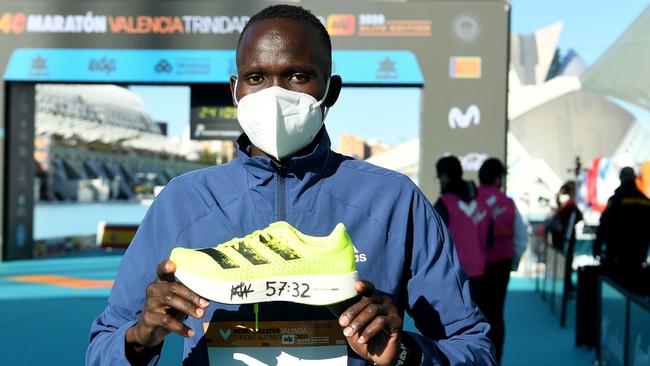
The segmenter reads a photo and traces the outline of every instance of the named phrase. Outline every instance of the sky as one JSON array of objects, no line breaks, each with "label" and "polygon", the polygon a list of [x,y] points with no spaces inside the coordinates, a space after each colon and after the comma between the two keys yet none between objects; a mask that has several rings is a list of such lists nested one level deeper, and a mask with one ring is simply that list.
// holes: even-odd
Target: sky
[{"label": "sky", "polygon": [[166,86],[144,85],[137,85],[128,87],[143,100],[146,109],[152,116],[156,122],[168,122],[168,136],[182,136],[187,126],[189,126],[190,100],[190,88],[187,86]]},{"label": "sky", "polygon": [[[638,16],[650,4],[650,0],[512,0],[511,31],[520,34],[529,34],[538,29],[561,20],[565,24],[559,42],[559,47],[563,54],[572,48],[590,65],[594,64],[598,59]],[[333,144],[337,146],[340,133],[353,132],[363,137],[380,137],[385,143],[394,144],[404,142],[418,135],[420,107],[419,90],[412,88],[344,88],[337,103],[328,115],[326,122]],[[131,88],[140,96],[155,120],[168,122],[170,135],[182,135],[189,122],[190,91],[188,87],[152,86],[135,86]],[[628,105],[625,107],[642,119],[650,119],[650,112]],[[399,121],[401,128],[395,129],[395,121]],[[350,125],[350,121],[355,121],[355,126]]]},{"label": "sky", "polygon": [[511,31],[521,34],[529,34],[540,28],[561,20],[565,25],[558,44],[563,53],[572,48],[591,66],[602,54],[624,31],[641,13],[650,4],[650,0],[513,0],[511,14]]},{"label": "sky", "polygon": [[344,88],[341,93],[337,102],[328,113],[325,124],[333,146],[338,146],[341,134],[350,133],[363,137],[381,136],[382,142],[392,145],[402,143],[419,136],[420,100],[420,89],[415,87],[408,88],[366,87],[368,88]]}]

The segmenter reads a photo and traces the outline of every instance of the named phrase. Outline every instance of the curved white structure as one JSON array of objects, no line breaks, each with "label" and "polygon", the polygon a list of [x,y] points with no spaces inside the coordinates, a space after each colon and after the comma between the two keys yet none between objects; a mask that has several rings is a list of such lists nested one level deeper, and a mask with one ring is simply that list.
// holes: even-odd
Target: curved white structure
[{"label": "curved white structure", "polygon": [[156,152],[178,153],[180,143],[175,139],[171,139],[161,134],[159,127],[152,119],[138,96],[128,89],[114,85],[36,84],[36,135],[57,135],[67,139],[75,137],[87,142],[97,141],[106,144],[120,144],[121,146]]}]

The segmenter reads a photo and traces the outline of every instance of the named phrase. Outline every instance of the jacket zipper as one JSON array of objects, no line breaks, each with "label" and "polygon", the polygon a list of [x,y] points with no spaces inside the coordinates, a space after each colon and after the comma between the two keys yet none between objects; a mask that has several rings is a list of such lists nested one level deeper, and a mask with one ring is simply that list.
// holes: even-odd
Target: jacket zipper
[{"label": "jacket zipper", "polygon": [[278,208],[278,221],[286,221],[286,173],[284,167],[279,164],[276,169],[278,176],[278,199],[279,203]]}]

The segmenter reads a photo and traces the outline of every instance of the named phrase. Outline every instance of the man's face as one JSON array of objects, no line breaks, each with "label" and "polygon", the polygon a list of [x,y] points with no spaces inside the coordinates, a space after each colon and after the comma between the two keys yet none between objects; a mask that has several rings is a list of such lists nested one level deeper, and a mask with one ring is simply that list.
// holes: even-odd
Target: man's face
[{"label": "man's face", "polygon": [[448,185],[450,181],[449,177],[445,174],[444,173],[442,174],[438,174],[438,177],[441,189],[443,189]]},{"label": "man's face", "polygon": [[[237,51],[237,60],[238,75],[237,90],[235,91],[235,77],[231,77],[231,91],[238,101],[247,95],[272,86],[277,86],[290,90],[309,94],[319,101],[324,95],[331,68],[331,57],[328,51],[321,41],[318,31],[311,26],[297,20],[285,19],[265,19],[250,26],[244,34]],[[341,86],[341,78],[335,75],[331,80],[328,96],[322,106],[332,107],[338,96]]]}]

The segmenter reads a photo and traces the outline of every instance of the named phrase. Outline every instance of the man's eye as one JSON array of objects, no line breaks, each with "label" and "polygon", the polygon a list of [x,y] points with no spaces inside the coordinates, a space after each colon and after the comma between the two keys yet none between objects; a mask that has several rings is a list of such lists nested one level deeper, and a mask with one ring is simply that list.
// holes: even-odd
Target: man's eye
[{"label": "man's eye", "polygon": [[291,81],[299,83],[304,83],[308,81],[309,81],[309,77],[307,75],[303,74],[293,74],[290,79]]},{"label": "man's eye", "polygon": [[260,75],[252,75],[246,78],[246,79],[248,83],[253,84],[259,84],[263,82],[264,80],[264,78]]}]

